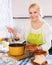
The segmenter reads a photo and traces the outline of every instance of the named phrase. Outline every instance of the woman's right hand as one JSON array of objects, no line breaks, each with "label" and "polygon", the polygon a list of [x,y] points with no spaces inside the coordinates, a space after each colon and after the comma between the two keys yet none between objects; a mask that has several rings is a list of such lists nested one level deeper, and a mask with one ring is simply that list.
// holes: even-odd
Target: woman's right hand
[{"label": "woman's right hand", "polygon": [[14,28],[8,27],[7,28],[8,32],[10,32],[11,33],[12,32],[15,36],[17,34],[16,30],[12,29]]},{"label": "woman's right hand", "polygon": [[21,39],[17,36],[14,36],[14,39],[17,41]]},{"label": "woman's right hand", "polygon": [[14,28],[8,27],[7,26],[8,32],[13,33],[13,36],[16,41],[20,40],[20,39],[17,35],[17,34],[16,30],[12,29]]}]

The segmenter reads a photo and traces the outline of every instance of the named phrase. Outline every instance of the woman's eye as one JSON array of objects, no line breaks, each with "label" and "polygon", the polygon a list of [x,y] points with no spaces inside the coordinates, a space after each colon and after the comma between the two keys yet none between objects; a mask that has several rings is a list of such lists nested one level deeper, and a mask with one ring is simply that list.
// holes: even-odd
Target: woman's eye
[{"label": "woman's eye", "polygon": [[29,12],[29,14],[33,14],[32,13],[36,14],[38,12],[34,11],[36,12]]},{"label": "woman's eye", "polygon": [[32,14],[32,12],[29,12],[29,14]]},{"label": "woman's eye", "polygon": [[36,13],[38,12],[33,12]]}]

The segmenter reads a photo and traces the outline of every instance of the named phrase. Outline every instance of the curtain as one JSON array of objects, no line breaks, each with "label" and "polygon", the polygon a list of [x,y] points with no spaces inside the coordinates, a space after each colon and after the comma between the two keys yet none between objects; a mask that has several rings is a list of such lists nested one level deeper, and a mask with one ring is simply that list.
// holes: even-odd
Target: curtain
[{"label": "curtain", "polygon": [[0,37],[10,37],[10,33],[8,31],[6,27],[8,26],[13,27],[14,26],[12,16],[12,0],[0,0]]}]

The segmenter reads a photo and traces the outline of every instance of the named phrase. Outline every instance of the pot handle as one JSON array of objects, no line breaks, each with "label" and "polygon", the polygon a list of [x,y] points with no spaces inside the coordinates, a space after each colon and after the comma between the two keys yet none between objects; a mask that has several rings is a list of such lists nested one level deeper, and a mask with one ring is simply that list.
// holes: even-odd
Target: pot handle
[{"label": "pot handle", "polygon": [[23,41],[23,45],[26,45],[26,41]]}]

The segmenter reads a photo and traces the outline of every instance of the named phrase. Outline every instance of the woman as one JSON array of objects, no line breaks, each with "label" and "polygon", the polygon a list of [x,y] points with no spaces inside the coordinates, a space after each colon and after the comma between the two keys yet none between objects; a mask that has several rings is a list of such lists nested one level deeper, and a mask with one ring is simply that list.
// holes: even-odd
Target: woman
[{"label": "woman", "polygon": [[[29,17],[30,15],[31,22],[28,22],[26,26],[25,24],[25,28],[24,31],[23,29],[24,33],[23,35],[25,40],[27,41],[28,45],[26,46],[31,45],[32,48],[32,44],[33,45],[37,45],[37,49],[41,49],[46,51],[50,49],[51,45],[51,29],[49,25],[41,18],[41,14],[40,7],[35,3],[33,4],[31,4],[29,8]],[[31,48],[27,48],[27,50],[32,51],[36,50],[33,48],[31,50]],[[15,34],[16,36],[16,31]],[[13,31],[14,33],[14,30]]]},{"label": "woman", "polygon": [[[30,29],[28,35],[26,31],[27,41],[27,42],[33,44],[37,45],[37,49],[41,49],[45,51],[49,50],[51,46],[51,29],[49,25],[43,20],[42,20],[41,16],[41,12],[40,7],[36,4],[31,4],[29,8],[29,13],[31,21],[30,25],[28,25],[29,30]],[[30,48],[27,48],[27,50],[32,51],[34,51],[33,47],[32,50],[30,46]],[[31,28],[29,28],[29,27],[30,27]],[[32,46],[32,45],[31,44],[31,46]]]}]

